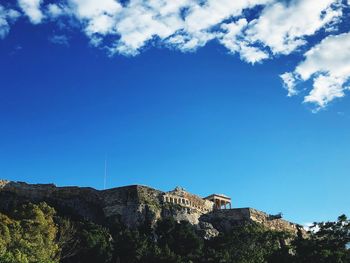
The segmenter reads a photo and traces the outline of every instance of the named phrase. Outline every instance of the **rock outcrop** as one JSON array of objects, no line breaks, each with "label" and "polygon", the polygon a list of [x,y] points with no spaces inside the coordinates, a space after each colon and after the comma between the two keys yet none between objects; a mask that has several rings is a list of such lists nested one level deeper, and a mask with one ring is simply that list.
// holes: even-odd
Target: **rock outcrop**
[{"label": "rock outcrop", "polygon": [[287,231],[296,235],[301,226],[282,219],[280,218],[276,218],[264,212],[257,210],[253,208],[234,208],[236,209],[218,210],[212,213],[204,214],[199,220],[205,222],[210,222],[215,228],[221,232],[227,232],[231,230],[233,226],[241,225],[245,223],[253,222],[258,223],[264,226],[269,229],[277,231]]},{"label": "rock outcrop", "polygon": [[[29,184],[21,182],[15,182],[0,180],[0,211],[10,210],[18,204],[26,202],[37,202],[44,201],[56,208],[59,213],[63,214],[67,213],[71,216],[82,219],[86,219],[101,224],[105,223],[112,219],[116,218],[130,228],[134,228],[144,224],[153,225],[161,218],[172,217],[177,221],[187,221],[196,226],[199,232],[201,232],[205,238],[210,238],[219,234],[219,231],[229,231],[234,225],[238,225],[247,222],[257,222],[271,229],[279,231],[289,231],[293,233],[297,233],[297,225],[281,219],[276,219],[264,213],[252,208],[244,208],[221,210],[210,210],[210,204],[206,201],[200,202],[201,198],[195,195],[188,193],[183,189],[166,192],[161,191],[145,186],[137,185],[133,185],[109,189],[100,191],[89,187],[57,187],[52,184]],[[177,192],[181,192],[180,198],[184,198],[184,204],[179,204],[166,202],[165,196],[175,196]],[[205,205],[205,209],[194,207],[190,207],[186,205],[186,200],[191,200],[192,203],[200,203]]]}]

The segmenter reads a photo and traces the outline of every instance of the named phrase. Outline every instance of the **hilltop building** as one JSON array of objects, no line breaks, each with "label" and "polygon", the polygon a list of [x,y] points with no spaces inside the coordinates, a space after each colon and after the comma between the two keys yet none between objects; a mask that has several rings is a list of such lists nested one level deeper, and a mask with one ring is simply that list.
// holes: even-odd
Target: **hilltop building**
[{"label": "hilltop building", "polygon": [[209,197],[202,198],[196,195],[187,192],[183,187],[177,187],[173,190],[168,192],[163,193],[163,202],[168,203],[177,204],[183,207],[190,209],[195,210],[201,213],[208,213],[214,210],[226,209],[229,207],[231,210],[231,198],[225,195],[221,194],[214,194],[207,196]]},{"label": "hilltop building", "polygon": [[204,200],[208,200],[212,202],[213,202],[214,208],[215,209],[231,209],[231,198],[223,194],[213,194],[204,198]]},{"label": "hilltop building", "polygon": [[136,228],[146,224],[154,227],[158,221],[164,218],[171,217],[178,222],[185,221],[197,226],[206,238],[217,236],[219,232],[230,232],[234,226],[240,225],[250,222],[258,223],[272,230],[281,231],[288,231],[296,235],[300,229],[298,225],[282,219],[280,214],[276,215],[271,215],[252,208],[231,208],[231,198],[222,194],[213,194],[204,198],[188,192],[184,189],[179,187],[167,192],[140,185],[132,185],[108,189],[102,191],[87,187],[57,187],[52,184],[31,184],[2,180],[0,178],[0,211],[6,211],[16,204],[31,202],[35,203],[44,201],[57,210],[70,211],[72,216],[100,224],[117,220],[131,228]]}]

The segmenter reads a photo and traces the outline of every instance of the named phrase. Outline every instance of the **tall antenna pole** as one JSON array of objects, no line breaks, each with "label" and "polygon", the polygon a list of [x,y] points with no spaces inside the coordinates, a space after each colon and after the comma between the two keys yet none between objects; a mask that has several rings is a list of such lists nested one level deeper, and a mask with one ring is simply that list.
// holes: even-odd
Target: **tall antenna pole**
[{"label": "tall antenna pole", "polygon": [[107,174],[107,157],[106,155],[105,161],[104,176],[104,191],[106,188]]}]

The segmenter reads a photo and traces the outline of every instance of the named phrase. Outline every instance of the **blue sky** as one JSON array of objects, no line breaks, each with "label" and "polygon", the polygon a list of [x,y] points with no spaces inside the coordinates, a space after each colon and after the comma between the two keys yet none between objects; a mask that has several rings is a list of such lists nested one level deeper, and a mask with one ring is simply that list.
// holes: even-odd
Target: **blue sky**
[{"label": "blue sky", "polygon": [[[104,158],[108,160],[108,187],[132,184],[143,184],[167,191],[178,185],[203,196],[216,192],[224,193],[232,197],[234,207],[253,207],[271,213],[284,212],[285,218],[301,223],[334,219],[343,212],[349,214],[350,122],[350,104],[347,96],[350,64],[348,5],[345,1],[322,0],[319,7],[313,2],[313,12],[304,6],[311,1],[253,1],[246,7],[247,1],[238,1],[242,6],[229,7],[229,2],[222,0],[216,2],[232,11],[224,14],[213,2],[182,1],[182,6],[166,6],[167,1],[154,0],[151,11],[156,12],[160,2],[171,11],[165,16],[145,17],[141,27],[126,20],[145,14],[143,1],[133,1],[121,4],[112,0],[82,2],[77,0],[62,1],[55,4],[49,1],[23,0],[0,2],[0,129],[0,178],[37,183],[54,183],[58,185],[76,185],[103,188]],[[301,23],[296,28],[290,27],[302,12],[307,12],[313,20]],[[176,27],[166,19],[174,22],[175,13],[182,19]],[[201,20],[209,9],[211,15],[203,25]],[[266,22],[270,37],[266,37]],[[274,27],[277,20],[282,27]]]}]

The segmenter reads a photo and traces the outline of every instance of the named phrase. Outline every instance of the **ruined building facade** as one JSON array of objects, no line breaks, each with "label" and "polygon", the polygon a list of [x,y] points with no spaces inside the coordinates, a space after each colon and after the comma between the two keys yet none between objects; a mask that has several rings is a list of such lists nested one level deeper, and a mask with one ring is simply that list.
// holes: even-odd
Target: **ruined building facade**
[{"label": "ruined building facade", "polygon": [[167,192],[163,193],[163,202],[166,203],[176,204],[189,210],[194,210],[200,213],[208,213],[214,210],[224,209],[231,208],[231,198],[228,197],[222,194],[213,194],[207,197],[203,198],[188,192],[183,188],[177,186],[174,190]]}]

